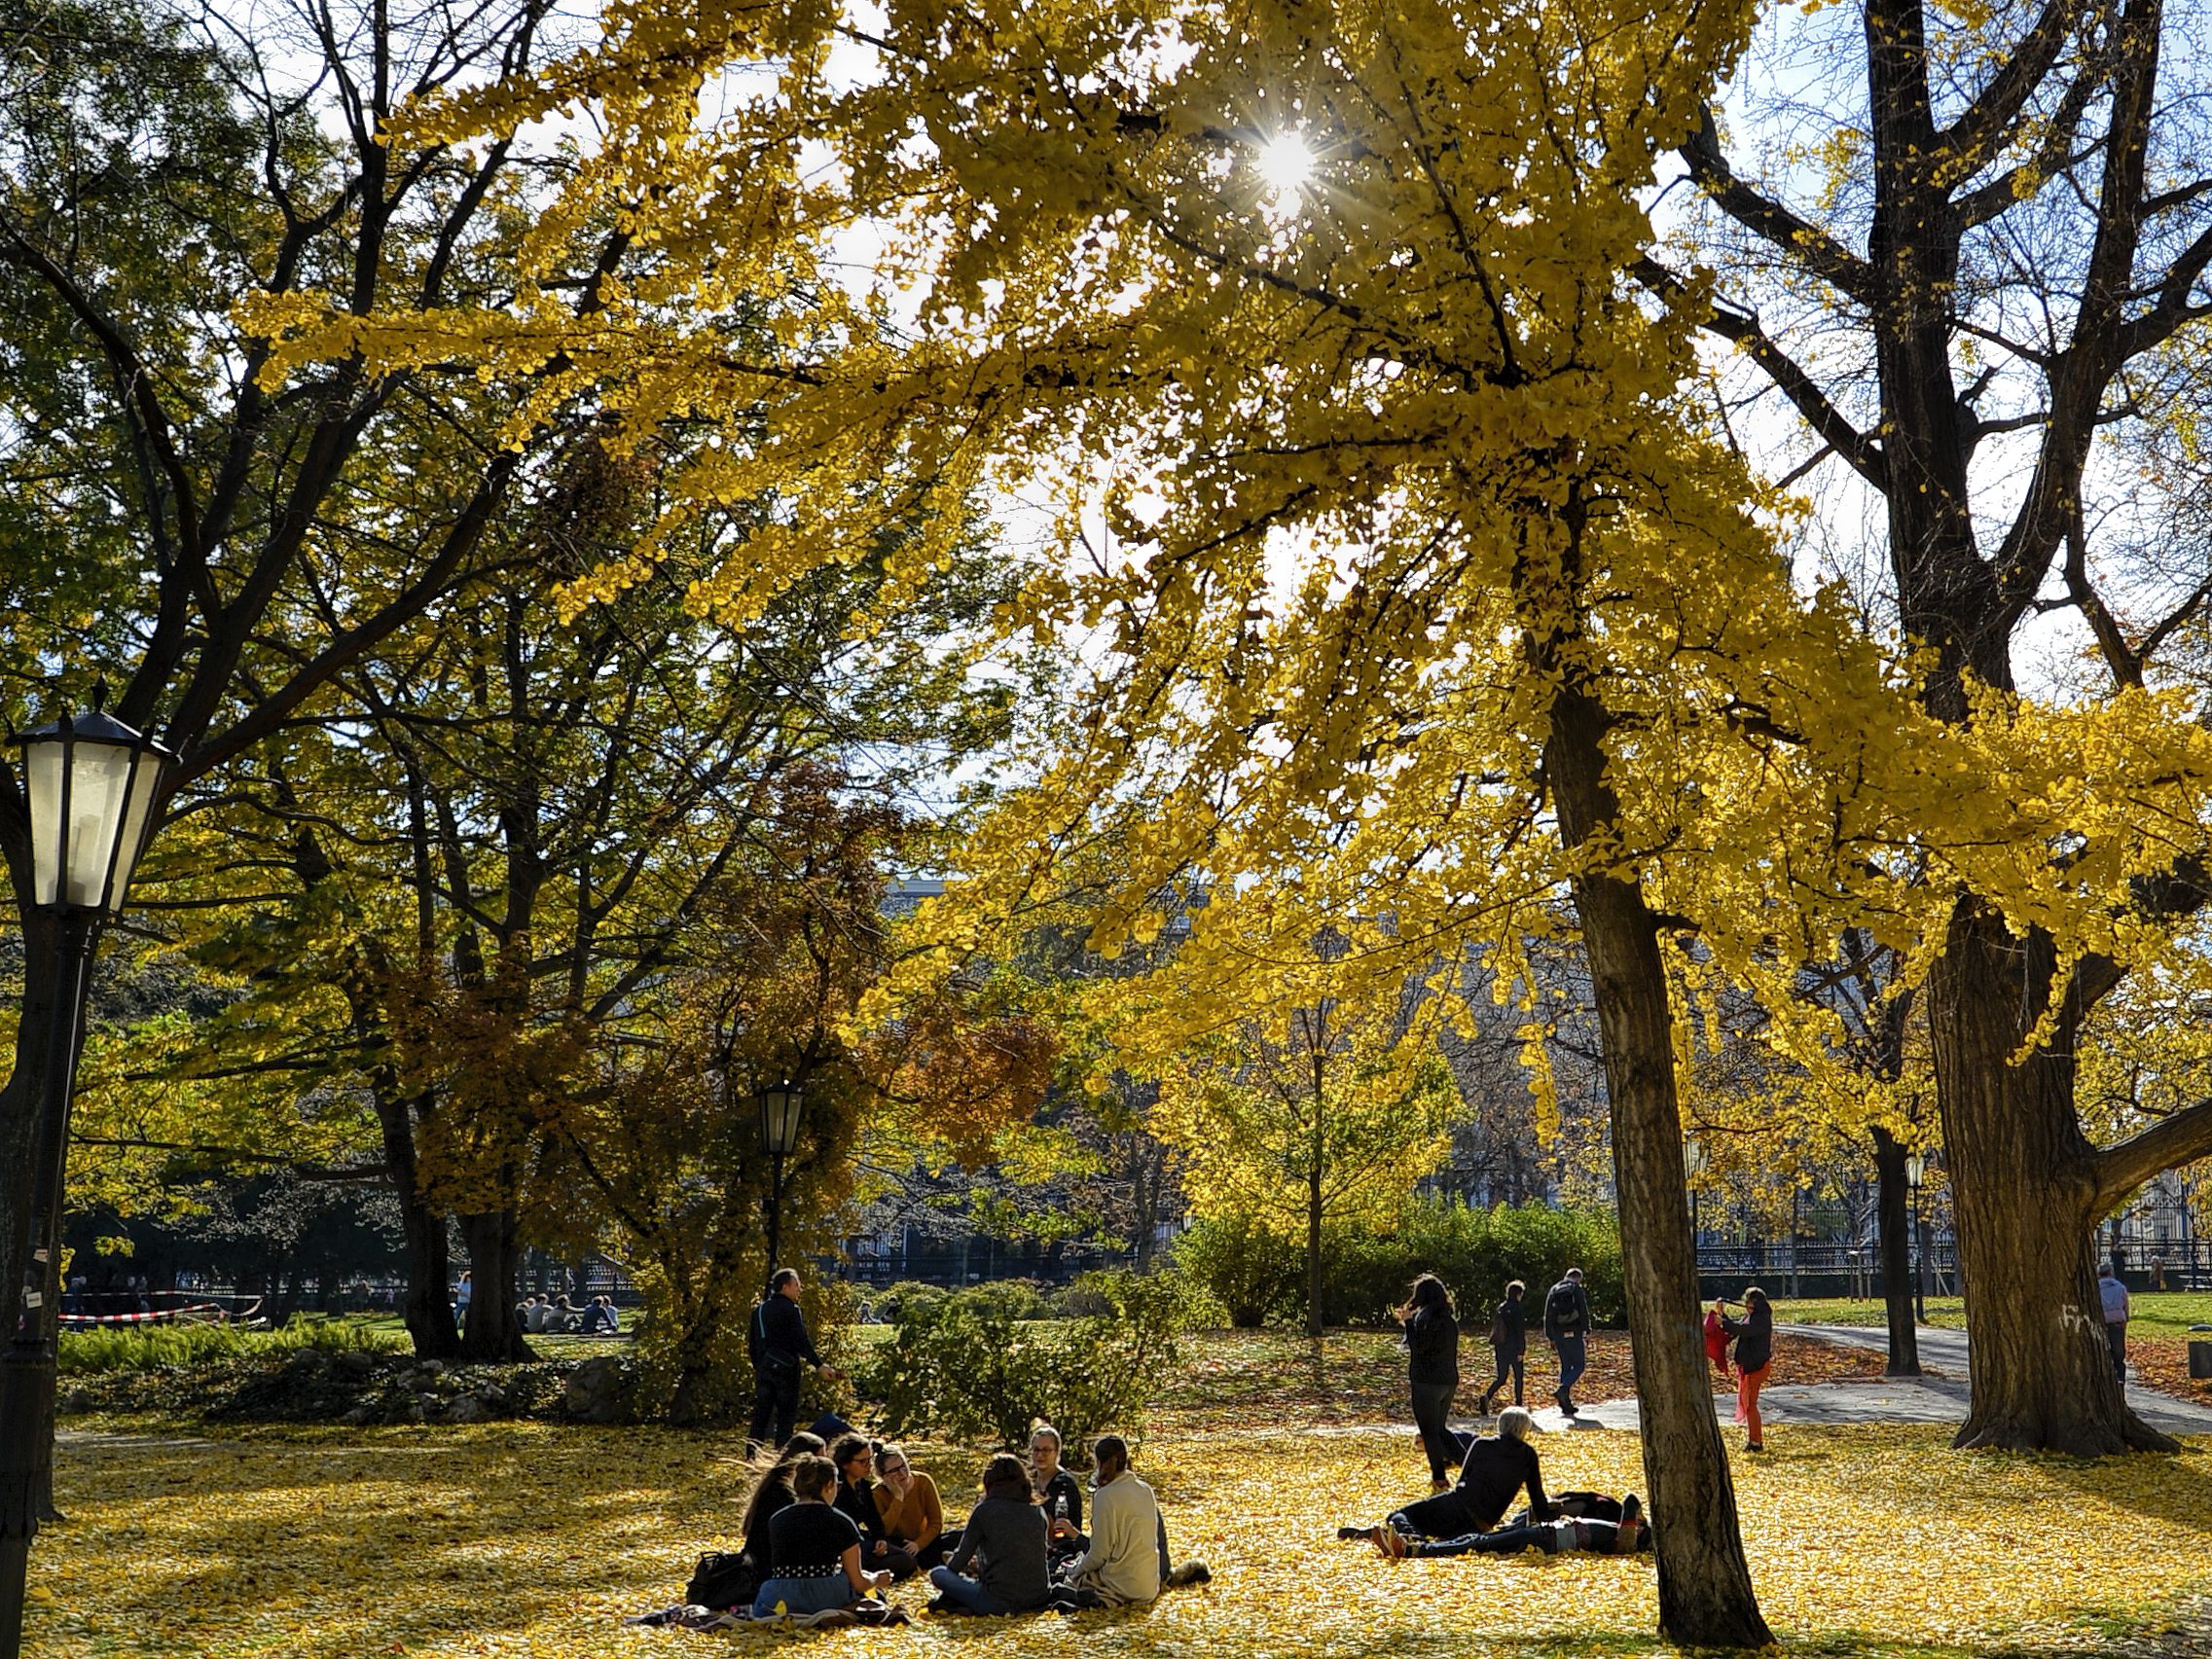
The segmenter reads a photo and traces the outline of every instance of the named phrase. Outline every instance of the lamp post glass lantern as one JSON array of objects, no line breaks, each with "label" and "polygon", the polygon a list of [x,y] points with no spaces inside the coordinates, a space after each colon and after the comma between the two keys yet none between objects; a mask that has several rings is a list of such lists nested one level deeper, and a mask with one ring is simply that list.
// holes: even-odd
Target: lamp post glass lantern
[{"label": "lamp post glass lantern", "polygon": [[1697,1254],[1701,1239],[1701,1190],[1696,1183],[1707,1168],[1709,1155],[1700,1136],[1693,1133],[1686,1136],[1684,1143],[1684,1165],[1688,1187],[1692,1227],[1692,1254],[1693,1276],[1697,1279],[1699,1300],[1702,1300],[1702,1279]]},{"label": "lamp post glass lantern", "polygon": [[779,1265],[780,1212],[782,1197],[784,1160],[797,1146],[804,1110],[804,1094],[798,1085],[786,1079],[760,1089],[757,1095],[763,1147],[772,1160],[772,1187],[769,1210],[767,1271],[772,1277]]},{"label": "lamp post glass lantern", "polygon": [[25,1021],[45,1037],[37,1067],[30,1159],[14,1191],[21,1231],[14,1241],[21,1267],[18,1316],[0,1367],[0,1659],[18,1655],[28,1551],[49,1482],[52,1450],[48,1407],[54,1389],[56,1313],[49,1304],[54,1266],[73,1079],[83,1033],[86,992],[99,926],[123,907],[137,861],[150,837],[171,756],[160,743],[99,710],[97,695],[92,712],[61,718],[21,736],[32,857],[32,907],[52,921],[53,953],[43,988],[35,987]]}]

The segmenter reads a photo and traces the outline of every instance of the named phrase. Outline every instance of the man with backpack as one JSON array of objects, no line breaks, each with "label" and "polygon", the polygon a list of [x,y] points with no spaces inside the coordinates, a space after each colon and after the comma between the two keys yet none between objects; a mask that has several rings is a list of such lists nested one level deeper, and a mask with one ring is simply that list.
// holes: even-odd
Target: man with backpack
[{"label": "man with backpack", "polygon": [[1580,1268],[1570,1268],[1564,1278],[1547,1292],[1543,1313],[1543,1331],[1559,1358],[1560,1382],[1553,1394],[1563,1414],[1571,1419],[1578,1415],[1571,1390],[1586,1367],[1586,1334],[1592,1321]]}]

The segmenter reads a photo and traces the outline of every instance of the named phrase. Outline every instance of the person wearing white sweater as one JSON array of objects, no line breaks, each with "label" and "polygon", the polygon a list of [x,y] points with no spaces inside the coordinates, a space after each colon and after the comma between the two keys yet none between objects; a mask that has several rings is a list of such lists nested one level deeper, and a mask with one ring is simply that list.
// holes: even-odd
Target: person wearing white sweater
[{"label": "person wearing white sweater", "polygon": [[1161,1585],[1161,1517],[1153,1491],[1130,1470],[1127,1444],[1117,1435],[1104,1435],[1094,1445],[1096,1484],[1088,1547],[1070,1567],[1069,1581],[1078,1592],[1091,1591],[1107,1606],[1148,1603],[1157,1598]]}]

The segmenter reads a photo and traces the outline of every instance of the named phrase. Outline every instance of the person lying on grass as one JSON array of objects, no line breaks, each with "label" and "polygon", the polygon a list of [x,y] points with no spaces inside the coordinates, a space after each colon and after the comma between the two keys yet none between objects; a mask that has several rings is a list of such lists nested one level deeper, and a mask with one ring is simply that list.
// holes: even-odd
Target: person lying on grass
[{"label": "person lying on grass", "polygon": [[[1500,1414],[1496,1435],[1476,1440],[1468,1452],[1457,1485],[1445,1492],[1408,1504],[1389,1515],[1383,1529],[1412,1538],[1455,1538],[1495,1528],[1520,1491],[1526,1489],[1533,1511],[1539,1515],[1548,1515],[1538,1454],[1528,1442],[1534,1420],[1527,1408],[1511,1407]],[[1370,1538],[1377,1529],[1362,1525],[1339,1527],[1339,1538]]]},{"label": "person lying on grass", "polygon": [[1532,1549],[1545,1554],[1581,1553],[1623,1555],[1651,1549],[1651,1530],[1644,1521],[1640,1500],[1633,1493],[1620,1501],[1618,1521],[1573,1516],[1443,1539],[1410,1539],[1388,1526],[1372,1529],[1371,1537],[1380,1553],[1391,1559],[1449,1557],[1470,1553],[1515,1554]]}]

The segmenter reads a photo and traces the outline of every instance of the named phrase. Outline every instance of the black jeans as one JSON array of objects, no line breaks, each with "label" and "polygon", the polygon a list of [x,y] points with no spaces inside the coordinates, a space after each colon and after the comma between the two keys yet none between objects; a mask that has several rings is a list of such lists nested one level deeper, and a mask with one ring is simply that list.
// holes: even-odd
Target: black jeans
[{"label": "black jeans", "polygon": [[1549,1526],[1530,1526],[1418,1542],[1410,1547],[1408,1553],[1425,1558],[1445,1557],[1472,1553],[1511,1554],[1534,1548],[1548,1554],[1560,1553],[1562,1539],[1559,1530]]},{"label": "black jeans", "polygon": [[1494,1350],[1497,1371],[1496,1378],[1485,1393],[1484,1400],[1486,1411],[1492,1398],[1504,1389],[1509,1371],[1512,1384],[1512,1403],[1517,1406],[1524,1405],[1525,1350],[1508,1353],[1503,1350]]},{"label": "black jeans", "polygon": [[756,1372],[755,1397],[748,1432],[750,1442],[780,1448],[792,1435],[799,1403],[800,1374],[795,1368],[783,1379],[773,1378],[770,1367],[763,1365]]},{"label": "black jeans", "polygon": [[2126,1369],[2125,1362],[2125,1339],[2126,1321],[2107,1321],[2104,1327],[2117,1377],[2124,1386]]},{"label": "black jeans", "polygon": [[1409,1385],[1414,1419],[1422,1438],[1433,1480],[1440,1481],[1446,1478],[1447,1463],[1455,1449],[1448,1427],[1449,1408],[1457,1387],[1456,1381],[1445,1383],[1414,1383]]},{"label": "black jeans", "polygon": [[1483,1517],[1474,1513],[1462,1487],[1405,1505],[1387,1516],[1387,1523],[1401,1534],[1414,1539],[1447,1537],[1480,1532],[1492,1517]]}]

